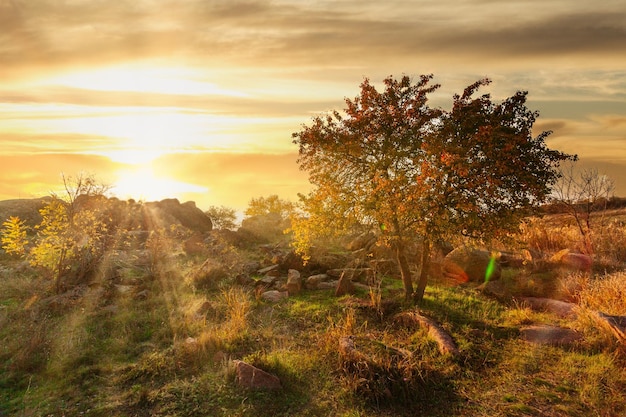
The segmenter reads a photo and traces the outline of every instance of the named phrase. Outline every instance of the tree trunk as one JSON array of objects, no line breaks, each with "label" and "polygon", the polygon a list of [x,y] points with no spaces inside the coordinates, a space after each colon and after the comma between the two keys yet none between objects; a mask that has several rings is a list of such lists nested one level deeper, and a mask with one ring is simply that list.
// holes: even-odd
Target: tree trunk
[{"label": "tree trunk", "polygon": [[413,295],[413,299],[415,303],[419,303],[422,301],[427,283],[429,274],[430,259],[431,245],[430,240],[426,235],[423,240],[422,250],[421,265],[421,270],[419,279],[416,291]]},{"label": "tree trunk", "polygon": [[55,284],[55,288],[56,294],[60,294],[61,290],[61,282],[63,277],[64,269],[64,263],[66,255],[66,250],[63,246],[59,255],[59,258],[56,269]]},{"label": "tree trunk", "polygon": [[398,241],[395,246],[396,252],[396,258],[398,262],[403,283],[405,291],[405,300],[410,301],[413,294],[413,289],[412,276],[407,259],[406,258],[404,244],[402,241]]}]

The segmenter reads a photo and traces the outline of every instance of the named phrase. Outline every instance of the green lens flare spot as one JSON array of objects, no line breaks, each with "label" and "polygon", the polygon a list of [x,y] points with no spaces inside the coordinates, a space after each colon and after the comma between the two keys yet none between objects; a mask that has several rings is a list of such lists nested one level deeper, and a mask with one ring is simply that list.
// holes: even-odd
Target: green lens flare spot
[{"label": "green lens flare spot", "polygon": [[485,276],[485,283],[489,282],[495,270],[496,266],[496,254],[492,251],[489,262],[486,269]]}]

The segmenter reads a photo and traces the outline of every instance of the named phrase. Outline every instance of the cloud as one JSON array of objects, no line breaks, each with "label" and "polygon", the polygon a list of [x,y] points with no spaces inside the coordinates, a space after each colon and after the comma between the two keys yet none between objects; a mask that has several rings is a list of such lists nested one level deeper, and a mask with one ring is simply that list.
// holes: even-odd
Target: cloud
[{"label": "cloud", "polygon": [[2,148],[2,154],[7,157],[20,156],[25,156],[43,154],[51,155],[56,154],[75,154],[82,153],[88,150],[114,149],[119,145],[114,138],[95,135],[89,135],[69,133],[26,133],[0,132],[0,145]]},{"label": "cloud", "polygon": [[[484,75],[495,79],[489,89],[496,99],[510,96],[518,89],[529,90],[529,107],[541,111],[536,128],[555,131],[548,139],[550,146],[600,162],[624,156],[626,100],[626,12],[622,1],[590,2],[562,0],[513,0],[505,2],[488,0],[422,2],[358,0],[337,1],[263,0],[156,0],[112,1],[0,0],[0,141],[4,179],[1,185],[19,192],[10,181],[25,185],[13,157],[32,173],[34,183],[42,183],[65,163],[70,170],[84,166],[107,170],[118,168],[104,157],[70,154],[122,150],[126,126],[134,133],[134,143],[146,148],[165,145],[190,151],[155,162],[164,171],[172,170],[179,181],[210,185],[209,196],[219,204],[246,205],[248,198],[281,189],[291,196],[306,183],[304,174],[297,170],[294,156],[256,154],[286,151],[292,133],[313,114],[344,107],[343,97],[354,97],[364,76],[376,83],[389,75],[433,73],[443,86],[432,101],[447,106],[451,96]],[[50,81],[57,75],[104,67],[125,68],[134,65],[152,68],[177,66],[197,70],[194,82],[216,85],[217,92],[183,94],[69,86]],[[222,150],[236,139],[245,145],[246,155],[193,153],[219,143]],[[82,126],[59,122],[84,118]],[[176,113],[170,124],[166,112]],[[118,118],[125,113],[136,120]],[[242,92],[229,95],[218,91]],[[29,160],[16,156],[30,154]]]},{"label": "cloud", "polygon": [[130,60],[153,59],[169,59],[206,66],[229,67],[236,64],[270,68],[320,66],[371,66],[384,60],[392,66],[399,61],[423,65],[425,53],[430,60],[449,63],[451,59],[477,65],[486,59],[493,65],[505,65],[509,56],[541,57],[546,61],[573,54],[612,59],[602,65],[623,67],[624,55],[618,53],[626,43],[626,10],[606,5],[602,11],[591,11],[583,4],[567,2],[559,11],[530,2],[480,4],[476,2],[439,2],[436,6],[403,2],[381,5],[377,2],[279,2],[259,1],[233,2],[196,0],[183,2],[163,1],[110,2],[100,1],[59,3],[47,0],[14,1],[3,5],[3,31],[0,35],[0,59],[3,63],[2,73],[16,75],[19,68],[32,70],[44,66],[48,71],[73,66],[87,67]]},{"label": "cloud", "polygon": [[[279,98],[233,97],[221,95],[210,95],[168,94],[145,92],[111,91],[101,91],[59,86],[44,86],[33,90],[22,90],[0,89],[1,102],[9,104],[46,104],[109,107],[113,113],[116,107],[122,108],[137,107],[157,108],[158,107],[184,109],[188,112],[204,112],[208,114],[257,116],[270,117],[283,117],[302,116],[308,114],[312,108],[329,109],[336,105],[337,101],[297,98],[280,100]],[[71,118],[84,117],[87,109],[72,108],[72,112],[58,117]],[[42,114],[32,117],[42,118]]]}]

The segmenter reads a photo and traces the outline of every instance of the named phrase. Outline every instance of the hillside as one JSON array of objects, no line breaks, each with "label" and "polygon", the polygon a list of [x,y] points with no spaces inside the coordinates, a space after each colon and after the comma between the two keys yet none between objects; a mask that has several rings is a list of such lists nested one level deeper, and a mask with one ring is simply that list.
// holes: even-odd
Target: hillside
[{"label": "hillside", "polygon": [[193,224],[184,220],[197,211],[193,204],[168,200],[164,205],[134,206],[137,216],[117,216],[118,221],[136,219],[117,229],[113,241],[93,270],[57,294],[45,272],[16,257],[0,253],[0,415],[39,416],[515,416],[620,416],[626,414],[626,342],[619,333],[626,325],[626,275],[622,270],[626,257],[624,209],[607,212],[598,225],[593,266],[569,261],[587,259],[577,252],[576,230],[562,214],[531,220],[521,232],[514,247],[500,250],[498,275],[489,280],[462,282],[442,257],[433,260],[434,277],[419,308],[403,302],[402,285],[385,250],[359,238],[318,249],[307,266],[290,249],[279,219],[258,217],[237,231],[213,230],[199,216]]}]

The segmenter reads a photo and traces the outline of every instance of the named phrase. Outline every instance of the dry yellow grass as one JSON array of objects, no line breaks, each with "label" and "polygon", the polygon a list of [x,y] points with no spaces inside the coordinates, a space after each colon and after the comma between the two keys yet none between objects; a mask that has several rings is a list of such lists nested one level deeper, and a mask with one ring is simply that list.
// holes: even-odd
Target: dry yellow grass
[{"label": "dry yellow grass", "polygon": [[581,285],[578,295],[580,304],[585,307],[613,315],[622,315],[626,316],[626,272],[616,272],[618,273],[609,274],[593,279],[589,279]]}]

